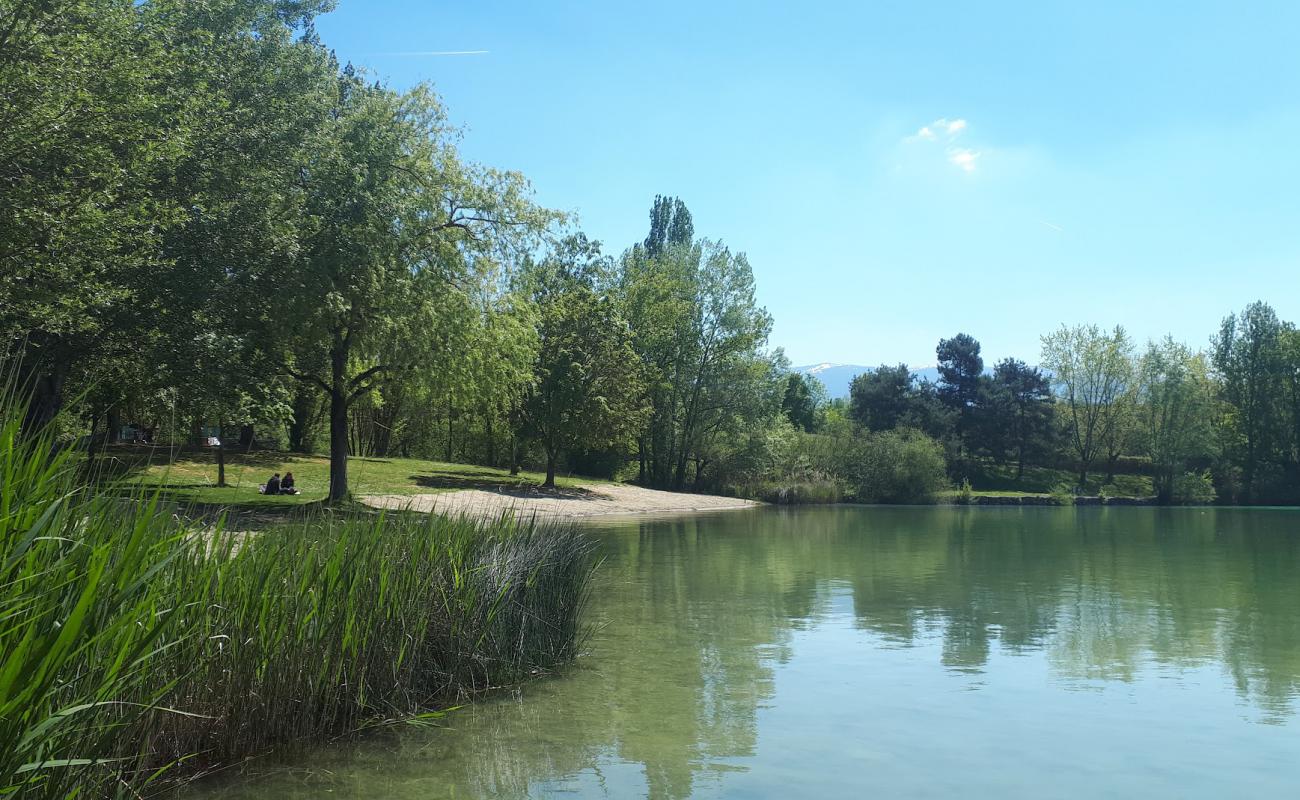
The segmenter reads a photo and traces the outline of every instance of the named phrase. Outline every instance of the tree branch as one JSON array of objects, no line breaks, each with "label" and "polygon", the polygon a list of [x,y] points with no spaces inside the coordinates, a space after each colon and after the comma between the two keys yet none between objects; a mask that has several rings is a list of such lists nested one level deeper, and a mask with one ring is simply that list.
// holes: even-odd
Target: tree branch
[{"label": "tree branch", "polygon": [[356,376],[350,380],[350,386],[354,389],[359,386],[364,382],[381,372],[393,369],[393,365],[385,364],[380,364],[366,370]]},{"label": "tree branch", "polygon": [[298,380],[308,383],[313,383],[323,390],[328,393],[332,392],[332,388],[323,380],[317,376],[306,373],[301,373],[285,365],[282,368],[285,373]]}]

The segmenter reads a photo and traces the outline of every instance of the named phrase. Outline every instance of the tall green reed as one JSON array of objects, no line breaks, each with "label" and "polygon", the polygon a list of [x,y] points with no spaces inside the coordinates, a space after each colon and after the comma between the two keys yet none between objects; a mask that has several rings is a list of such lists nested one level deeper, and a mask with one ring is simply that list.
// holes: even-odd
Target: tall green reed
[{"label": "tall green reed", "polygon": [[251,534],[187,522],[152,496],[103,496],[79,485],[74,455],[56,448],[48,435],[23,433],[18,404],[0,401],[0,793],[36,797],[140,796],[175,778],[385,719],[408,716],[558,666],[575,654],[592,565],[589,541],[573,528],[409,515],[328,515]]}]

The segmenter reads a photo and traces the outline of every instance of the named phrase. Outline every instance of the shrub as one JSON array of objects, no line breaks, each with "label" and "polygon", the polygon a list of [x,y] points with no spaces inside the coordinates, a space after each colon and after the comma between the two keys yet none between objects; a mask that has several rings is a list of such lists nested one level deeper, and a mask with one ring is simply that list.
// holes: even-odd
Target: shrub
[{"label": "shrub", "polygon": [[960,487],[954,499],[957,504],[968,505],[972,503],[974,495],[973,489],[969,480],[964,478]]},{"label": "shrub", "polygon": [[1049,497],[1053,504],[1065,506],[1075,504],[1075,493],[1074,488],[1067,483],[1058,483],[1051,491]]},{"label": "shrub", "polygon": [[843,488],[838,481],[829,478],[792,481],[767,481],[741,486],[728,487],[726,491],[729,494],[781,505],[816,504],[840,503],[844,495]]},{"label": "shrub", "polygon": [[1212,478],[1208,470],[1199,473],[1189,472],[1175,478],[1172,485],[1171,499],[1175,504],[1194,505],[1200,505],[1212,503],[1218,498]]},{"label": "shrub", "polygon": [[919,431],[903,429],[865,434],[857,440],[851,463],[846,467],[858,502],[896,504],[933,502],[936,494],[948,486],[942,445]]}]

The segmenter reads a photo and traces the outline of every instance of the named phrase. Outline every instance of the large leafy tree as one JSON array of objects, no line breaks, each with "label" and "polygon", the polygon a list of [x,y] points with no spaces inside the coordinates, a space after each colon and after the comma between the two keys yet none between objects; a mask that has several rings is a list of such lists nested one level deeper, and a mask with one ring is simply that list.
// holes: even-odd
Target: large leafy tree
[{"label": "large leafy tree", "polygon": [[554,487],[559,455],[576,451],[627,445],[642,421],[641,366],[632,345],[631,333],[612,298],[597,289],[597,275],[607,266],[597,246],[578,234],[562,240],[549,257],[529,267],[521,279],[537,308],[538,342],[534,383],[523,399],[522,414],[525,434],[539,442],[546,456],[545,486]]},{"label": "large leafy tree", "polygon": [[1223,322],[1212,348],[1212,364],[1220,380],[1223,396],[1233,410],[1226,423],[1233,436],[1232,454],[1241,466],[1245,495],[1248,500],[1260,499],[1261,476],[1275,460],[1282,426],[1279,403],[1282,385],[1282,343],[1283,325],[1272,308],[1264,302],[1254,302],[1238,314],[1230,314]]},{"label": "large leafy tree", "polygon": [[1078,463],[1080,486],[1086,485],[1088,472],[1113,438],[1127,410],[1123,400],[1131,388],[1133,376],[1132,344],[1125,330],[1118,326],[1110,333],[1105,332],[1095,325],[1081,325],[1072,327],[1065,326],[1042,338],[1042,365],[1049,371],[1066,407],[1066,419],[1069,439]]},{"label": "large leafy tree", "polygon": [[339,74],[327,114],[299,171],[302,211],[298,258],[251,274],[243,282],[262,303],[269,346],[281,348],[286,357],[285,372],[324,391],[329,411],[330,501],[338,502],[348,497],[349,408],[385,382],[431,360],[431,341],[424,333],[436,326],[446,293],[462,291],[483,281],[494,256],[522,247],[554,217],[530,203],[526,182],[519,176],[462,163],[455,148],[456,132],[447,125],[441,104],[425,86],[400,94],[378,85],[369,85],[349,67]]},{"label": "large leafy tree", "polygon": [[1185,345],[1167,337],[1159,342],[1150,342],[1138,365],[1138,430],[1152,462],[1154,487],[1159,500],[1166,503],[1172,501],[1176,482],[1192,459],[1209,454],[1213,439],[1211,427],[1213,397],[1207,360],[1203,354],[1194,352]]},{"label": "large leafy tree", "polygon": [[[689,239],[694,230],[688,211],[679,200],[659,197],[651,211],[651,231],[645,243],[625,252],[615,279],[616,290],[647,377],[645,401],[651,410],[650,420],[637,439],[642,481],[679,490],[687,485],[693,469],[696,482],[718,437],[734,436],[739,427],[766,423],[780,407],[780,391],[768,391],[778,380],[771,356],[765,351],[772,318],[755,301],[753,272],[744,254],[734,253],[719,242]],[[752,407],[755,397],[762,398],[761,409]]]},{"label": "large leafy tree", "polygon": [[[259,81],[281,69],[295,75],[295,31],[332,4],[324,0],[212,0],[201,5],[171,0],[45,0],[38,3],[0,3],[0,209],[0,296],[0,330],[6,352],[16,356],[34,396],[30,407],[33,421],[49,420],[63,405],[66,385],[124,386],[154,371],[138,367],[166,357],[154,349],[170,336],[157,322],[158,297],[168,289],[182,296],[191,286],[172,280],[172,234],[213,207],[195,176],[212,165],[215,154],[256,157],[250,139],[226,140],[235,115],[250,129],[266,133],[265,118],[284,115],[275,81]],[[96,392],[86,396],[104,403],[121,403],[119,392]],[[227,180],[233,168],[227,169],[211,173],[214,181]]]},{"label": "large leafy tree", "polygon": [[[38,423],[49,419],[62,407],[66,383],[121,385],[126,363],[159,358],[151,348],[166,337],[156,322],[151,287],[186,288],[167,282],[171,257],[167,237],[206,207],[191,176],[206,165],[205,148],[224,148],[222,117],[232,109],[275,116],[277,105],[256,94],[266,87],[249,79],[250,68],[273,74],[293,48],[293,32],[332,3],[322,1],[219,0],[198,4],[169,0],[48,0],[0,3],[0,208],[0,330],[9,354],[17,357],[33,393],[32,414]],[[99,391],[104,403],[121,399]]]}]

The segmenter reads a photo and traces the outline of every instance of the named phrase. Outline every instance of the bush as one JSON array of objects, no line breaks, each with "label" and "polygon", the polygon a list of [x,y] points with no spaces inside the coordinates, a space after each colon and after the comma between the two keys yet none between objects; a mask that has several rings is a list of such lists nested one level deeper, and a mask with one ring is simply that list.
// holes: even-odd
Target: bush
[{"label": "bush", "polygon": [[818,480],[786,481],[767,481],[741,486],[728,487],[725,493],[780,505],[819,504],[837,503],[843,499],[844,490],[838,481],[828,478]]},{"label": "bush", "polygon": [[1058,483],[1050,493],[1049,498],[1053,504],[1065,506],[1075,504],[1075,492],[1073,487],[1067,483]]},{"label": "bush", "polygon": [[855,500],[867,503],[903,504],[933,502],[937,493],[948,487],[943,449],[939,443],[919,431],[903,429],[865,434],[857,439],[851,462],[847,466],[849,480],[855,491]]},{"label": "bush", "polygon": [[1190,505],[1200,505],[1212,503],[1217,499],[1217,493],[1212,478],[1208,470],[1199,473],[1189,472],[1175,478],[1172,487],[1171,499],[1175,504]]},{"label": "bush", "polygon": [[974,495],[972,485],[968,479],[963,479],[962,483],[954,499],[957,504],[964,505],[968,505],[972,503]]}]

